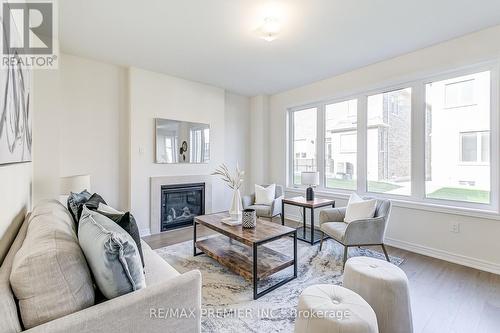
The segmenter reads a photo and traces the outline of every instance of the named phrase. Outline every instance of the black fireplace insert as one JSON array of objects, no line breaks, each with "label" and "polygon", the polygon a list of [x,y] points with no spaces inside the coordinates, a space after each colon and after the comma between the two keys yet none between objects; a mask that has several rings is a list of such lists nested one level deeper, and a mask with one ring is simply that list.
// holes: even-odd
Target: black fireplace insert
[{"label": "black fireplace insert", "polygon": [[195,215],[196,216],[205,214],[205,183],[194,183],[190,184],[168,185],[161,186],[161,232],[177,228],[193,225]]}]

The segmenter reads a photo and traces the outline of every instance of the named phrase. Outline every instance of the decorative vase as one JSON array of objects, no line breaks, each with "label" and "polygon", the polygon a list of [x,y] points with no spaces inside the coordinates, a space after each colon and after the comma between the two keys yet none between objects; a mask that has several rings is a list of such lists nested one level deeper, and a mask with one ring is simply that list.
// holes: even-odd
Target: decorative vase
[{"label": "decorative vase", "polygon": [[229,212],[230,216],[232,220],[241,220],[242,210],[242,202],[240,193],[239,189],[235,190],[234,189],[233,196],[231,206]]},{"label": "decorative vase", "polygon": [[242,224],[243,228],[255,228],[256,226],[256,211],[253,209],[244,209],[242,213]]}]

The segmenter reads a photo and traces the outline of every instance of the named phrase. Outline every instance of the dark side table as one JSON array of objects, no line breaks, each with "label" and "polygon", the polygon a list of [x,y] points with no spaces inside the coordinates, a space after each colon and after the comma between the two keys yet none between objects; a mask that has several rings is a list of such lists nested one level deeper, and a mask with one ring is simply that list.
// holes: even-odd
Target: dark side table
[{"label": "dark side table", "polygon": [[[297,239],[307,242],[313,245],[317,243],[321,240],[321,231],[314,229],[314,210],[318,208],[330,206],[333,208],[335,207],[335,200],[328,199],[316,198],[313,200],[309,201],[302,197],[295,197],[293,198],[282,199],[282,225],[285,225],[285,206],[286,204],[294,206],[302,207],[303,213],[303,226],[297,229]],[[309,208],[310,210],[311,223],[310,226],[306,226],[306,209]]]}]

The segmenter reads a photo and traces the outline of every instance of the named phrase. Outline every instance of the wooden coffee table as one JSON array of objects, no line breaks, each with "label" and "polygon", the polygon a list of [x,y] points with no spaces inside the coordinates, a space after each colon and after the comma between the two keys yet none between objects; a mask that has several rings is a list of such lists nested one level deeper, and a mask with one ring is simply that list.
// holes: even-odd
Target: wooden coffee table
[{"label": "wooden coffee table", "polygon": [[[204,253],[243,277],[253,282],[253,298],[256,299],[272,291],[297,277],[297,234],[296,229],[259,219],[255,228],[251,229],[242,228],[242,226],[230,226],[222,223],[221,219],[229,216],[229,213],[217,213],[194,217],[193,255],[196,256]],[[291,266],[295,268],[292,276],[288,277],[262,291],[258,292],[258,281],[259,281]],[[289,236],[293,236],[293,257],[264,246],[264,244]],[[197,238],[197,227],[198,223],[222,235],[199,240]],[[203,252],[197,252],[198,248]]]}]

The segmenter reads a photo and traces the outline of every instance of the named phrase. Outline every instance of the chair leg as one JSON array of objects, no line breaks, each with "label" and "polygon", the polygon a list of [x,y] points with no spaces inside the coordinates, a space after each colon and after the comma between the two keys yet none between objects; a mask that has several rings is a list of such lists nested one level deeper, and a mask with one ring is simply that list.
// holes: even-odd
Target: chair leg
[{"label": "chair leg", "polygon": [[386,249],[384,244],[381,244],[383,251],[385,255],[387,261],[390,262],[390,260]]},{"label": "chair leg", "polygon": [[344,270],[346,261],[347,261],[348,253],[348,246],[345,246],[344,249],[343,267],[342,270]]},{"label": "chair leg", "polygon": [[323,243],[324,237],[324,232],[321,232],[321,238],[319,250],[320,250],[321,252]]}]

